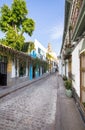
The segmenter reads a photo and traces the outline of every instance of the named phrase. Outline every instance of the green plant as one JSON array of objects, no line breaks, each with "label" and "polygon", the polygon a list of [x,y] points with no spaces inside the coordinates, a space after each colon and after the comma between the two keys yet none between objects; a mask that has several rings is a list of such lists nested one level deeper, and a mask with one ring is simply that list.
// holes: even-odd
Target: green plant
[{"label": "green plant", "polygon": [[72,25],[69,26],[69,31],[73,29]]},{"label": "green plant", "polygon": [[64,74],[63,76],[63,80],[66,81],[67,79],[67,78]]},{"label": "green plant", "polygon": [[10,7],[7,5],[3,5],[0,9],[0,32],[1,30],[4,34],[5,32],[5,37],[2,39],[0,39],[0,42],[5,45],[20,51],[22,51],[22,49],[24,45],[25,37],[24,38],[24,33],[29,34],[27,35],[32,36],[33,32],[35,28],[35,24],[34,20],[33,20],[30,18],[28,18],[28,11],[27,9],[25,0],[13,0],[13,1]]},{"label": "green plant", "polygon": [[85,107],[85,102],[83,102],[83,106]]},{"label": "green plant", "polygon": [[70,81],[69,79],[65,81],[65,88],[68,90],[72,88],[72,84],[71,79]]}]

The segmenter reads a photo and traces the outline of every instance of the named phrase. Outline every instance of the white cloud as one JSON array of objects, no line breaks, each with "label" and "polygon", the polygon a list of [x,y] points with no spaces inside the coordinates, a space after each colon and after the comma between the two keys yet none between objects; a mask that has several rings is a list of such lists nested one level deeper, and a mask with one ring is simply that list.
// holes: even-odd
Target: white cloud
[{"label": "white cloud", "polygon": [[63,34],[63,25],[61,24],[57,24],[57,25],[53,27],[50,31],[50,36],[51,40],[57,40],[61,38],[62,38]]}]

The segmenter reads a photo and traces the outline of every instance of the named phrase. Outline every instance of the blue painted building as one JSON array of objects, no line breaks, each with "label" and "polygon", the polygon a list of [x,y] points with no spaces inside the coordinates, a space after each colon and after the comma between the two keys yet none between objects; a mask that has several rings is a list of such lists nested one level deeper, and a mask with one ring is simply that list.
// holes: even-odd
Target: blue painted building
[{"label": "blue painted building", "polygon": [[[35,75],[36,71],[35,73],[36,67],[34,67],[32,63],[31,63],[29,67],[29,79],[31,80],[36,77]],[[36,58],[36,54],[35,50],[32,50],[31,54],[29,55],[33,58]]]},{"label": "blue painted building", "polygon": [[[35,40],[34,44],[35,46],[35,50],[32,50],[31,54],[29,55],[33,58],[38,58],[42,60],[46,61],[46,50],[39,41]],[[40,64],[33,65],[33,63],[31,63],[29,67],[29,79],[32,80],[33,78],[37,78],[43,74],[43,72],[42,72],[43,70],[42,66],[38,65]]]}]

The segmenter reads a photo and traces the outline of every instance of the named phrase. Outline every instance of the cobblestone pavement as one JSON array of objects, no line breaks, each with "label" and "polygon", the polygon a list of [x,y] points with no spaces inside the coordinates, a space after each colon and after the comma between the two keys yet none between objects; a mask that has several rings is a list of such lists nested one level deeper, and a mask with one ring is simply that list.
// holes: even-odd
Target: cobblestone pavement
[{"label": "cobblestone pavement", "polygon": [[26,88],[17,92],[16,93],[16,94],[11,97],[12,96],[8,96],[3,99],[5,100],[1,100],[0,103],[0,130],[54,130],[55,119],[56,111],[57,93],[57,82],[56,75],[55,75],[50,76],[50,77],[38,82],[33,84],[34,85],[29,85],[31,86],[30,88]]}]

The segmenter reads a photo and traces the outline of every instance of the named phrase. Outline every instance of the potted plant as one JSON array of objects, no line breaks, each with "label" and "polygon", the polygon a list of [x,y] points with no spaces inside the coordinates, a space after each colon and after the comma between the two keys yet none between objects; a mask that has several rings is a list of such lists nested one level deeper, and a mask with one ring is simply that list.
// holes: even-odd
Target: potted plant
[{"label": "potted plant", "polygon": [[66,81],[67,79],[67,78],[64,74],[63,76],[63,80]]},{"label": "potted plant", "polygon": [[66,94],[68,97],[72,97],[72,84],[71,79],[70,81],[69,79],[65,81]]}]

